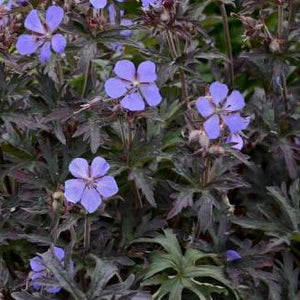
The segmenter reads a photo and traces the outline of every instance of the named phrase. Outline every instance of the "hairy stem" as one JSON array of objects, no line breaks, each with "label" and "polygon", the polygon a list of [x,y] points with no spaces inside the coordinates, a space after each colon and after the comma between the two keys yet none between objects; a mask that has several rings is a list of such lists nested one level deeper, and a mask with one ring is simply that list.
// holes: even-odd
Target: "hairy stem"
[{"label": "hairy stem", "polygon": [[[179,47],[177,47],[172,35],[171,31],[167,30],[167,39],[171,54],[173,60],[175,61],[180,55],[180,51]],[[179,74],[181,83],[182,91],[182,97],[185,102],[189,108],[188,95],[188,88],[186,78],[184,71],[180,66],[179,69]],[[177,39],[177,42],[179,45],[178,41]]]},{"label": "hairy stem", "polygon": [[60,90],[64,84],[64,76],[62,68],[61,59],[57,59],[56,62],[56,68],[58,80]]},{"label": "hairy stem", "polygon": [[283,31],[283,5],[278,5],[278,16],[277,33],[278,39],[282,39]]},{"label": "hairy stem", "polygon": [[89,251],[90,245],[91,226],[91,221],[89,219],[88,215],[85,216],[84,225],[84,250],[86,254]]},{"label": "hairy stem", "polygon": [[296,18],[295,19],[296,9],[296,4],[294,0],[290,0],[289,3],[289,7],[288,24],[288,33],[290,32],[291,28],[292,28]]},{"label": "hairy stem", "polygon": [[230,33],[228,19],[225,5],[222,1],[220,4],[220,8],[223,22],[224,34],[225,43],[227,52],[227,54],[229,61],[227,66],[230,78],[230,82],[233,87],[234,81],[234,74],[233,61],[233,57],[232,50]]},{"label": "hairy stem", "polygon": [[[284,20],[283,9],[283,5],[279,4],[281,5],[278,5],[278,16],[277,33],[278,39],[281,40],[283,39],[283,24]],[[284,73],[284,71],[282,71],[280,77],[281,84],[282,88],[282,96],[284,103],[286,113],[288,110],[288,94],[286,81],[286,77]],[[281,48],[281,43],[280,46]]]},{"label": "hairy stem", "polygon": [[87,92],[88,82],[89,81],[91,77],[92,67],[92,61],[90,60],[87,67],[86,71],[85,76],[84,84],[81,96],[82,96],[83,99],[85,97]]}]

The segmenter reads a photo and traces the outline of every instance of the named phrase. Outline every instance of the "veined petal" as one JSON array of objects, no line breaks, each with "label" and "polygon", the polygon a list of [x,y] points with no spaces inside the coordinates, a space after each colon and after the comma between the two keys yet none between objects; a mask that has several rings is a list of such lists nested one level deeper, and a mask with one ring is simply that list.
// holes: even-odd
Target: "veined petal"
[{"label": "veined petal", "polygon": [[227,250],[226,253],[226,260],[230,262],[231,261],[237,260],[242,258],[240,254],[237,251],[233,250]]},{"label": "veined petal", "polygon": [[66,41],[65,37],[61,34],[56,34],[52,36],[51,43],[52,47],[55,52],[60,54],[64,52],[66,45],[67,42]]},{"label": "veined petal", "polygon": [[33,272],[30,274],[30,278],[32,281],[32,286],[35,290],[39,290],[41,287],[41,285],[40,284],[35,282],[36,279],[38,279],[46,277],[46,269],[45,267],[44,271],[40,272]]},{"label": "veined petal", "polygon": [[156,67],[154,63],[150,61],[145,61],[140,64],[139,64],[137,72],[138,77],[138,81],[142,83],[147,83],[154,82],[157,78],[156,71]]},{"label": "veined petal", "polygon": [[47,292],[51,294],[55,294],[59,292],[61,289],[61,287],[54,287],[46,289]]},{"label": "veined petal", "polygon": [[158,88],[155,83],[150,83],[148,84],[140,84],[140,90],[145,99],[149,106],[155,106],[159,105],[162,100],[162,98]]},{"label": "veined petal", "polygon": [[115,25],[115,17],[116,13],[115,6],[112,4],[111,3],[108,7],[109,16],[109,20],[111,25]]},{"label": "veined petal", "polygon": [[45,264],[44,266],[43,261],[41,257],[37,256],[36,256],[31,259],[30,260],[30,265],[31,269],[35,272],[41,272],[46,269]]},{"label": "veined petal", "polygon": [[107,198],[116,194],[117,194],[119,189],[115,180],[112,176],[105,176],[96,181],[96,184],[98,192],[104,197]]},{"label": "veined petal", "polygon": [[209,89],[212,99],[213,103],[218,104],[225,99],[228,93],[228,88],[226,84],[223,84],[219,82],[214,82],[210,85]]},{"label": "veined petal", "polygon": [[101,205],[102,201],[101,197],[97,190],[94,188],[88,189],[90,188],[86,188],[82,197],[81,203],[86,210],[90,213],[92,213],[97,210],[97,208]]},{"label": "veined petal", "polygon": [[162,0],[142,0],[142,6],[145,8],[149,8],[150,5],[154,7],[158,7],[162,5]]},{"label": "veined petal", "polygon": [[49,7],[46,12],[46,22],[48,29],[52,32],[56,30],[62,21],[64,16],[64,11],[61,7],[54,5],[53,5]]},{"label": "veined petal", "polygon": [[203,117],[207,117],[213,114],[215,110],[215,107],[207,98],[203,97],[199,97],[196,102],[196,106],[198,111],[202,116]]},{"label": "veined petal", "polygon": [[59,247],[53,247],[53,250],[54,254],[59,261],[62,262],[63,262],[65,253],[63,249]]},{"label": "veined petal", "polygon": [[50,42],[48,41],[46,42],[45,42],[43,46],[42,45],[40,55],[39,57],[41,62],[45,63],[50,61],[51,59],[51,51]]},{"label": "veined petal", "polygon": [[138,92],[131,94],[127,95],[122,99],[120,103],[122,107],[131,111],[141,111],[145,109],[145,104],[139,92]]},{"label": "veined petal", "polygon": [[107,0],[90,0],[90,2],[94,8],[99,9],[104,8],[106,6],[107,2]]},{"label": "veined petal", "polygon": [[85,182],[81,179],[71,179],[66,181],[65,182],[65,190],[64,195],[68,202],[76,203],[79,202],[82,197],[86,185]]},{"label": "veined petal", "polygon": [[[132,30],[126,29],[121,31],[120,30],[120,35],[125,37],[129,37],[132,33]],[[129,26],[133,25],[133,22],[131,20],[127,19],[122,19],[120,24],[123,26]]]},{"label": "veined petal", "polygon": [[122,96],[127,92],[130,87],[130,83],[127,82],[118,78],[109,78],[105,83],[105,90],[108,95],[113,98],[118,98]]},{"label": "veined petal", "polygon": [[239,91],[235,90],[234,90],[226,100],[223,108],[228,111],[232,111],[230,112],[241,110],[245,105],[244,97],[242,95]]},{"label": "veined petal", "polygon": [[43,41],[37,41],[37,37],[34,35],[23,34],[19,36],[16,45],[16,47],[18,51],[21,55],[28,55],[33,53],[37,51],[37,49],[41,46],[42,42]]},{"label": "veined petal", "polygon": [[135,79],[135,72],[136,72],[134,64],[131,61],[127,60],[122,60],[117,62],[114,68],[114,71],[117,76],[123,79],[130,81],[134,81]]},{"label": "veined petal", "polygon": [[228,127],[231,133],[236,133],[244,129],[246,124],[245,119],[242,117],[241,117],[239,113],[234,113],[236,114],[222,115],[222,118],[224,122]]},{"label": "veined petal", "polygon": [[237,150],[241,150],[243,148],[244,142],[241,136],[237,133],[236,134],[232,134],[227,138],[225,142],[228,143],[232,144],[231,147],[232,148]]},{"label": "veined petal", "polygon": [[44,27],[41,22],[40,18],[37,12],[38,11],[34,9],[30,11],[25,20],[24,26],[29,30],[33,31],[34,32],[42,34],[46,34],[46,31]]},{"label": "veined petal", "polygon": [[104,176],[106,174],[110,167],[106,160],[103,158],[99,156],[93,159],[90,170],[91,170],[91,177],[96,178]]},{"label": "veined petal", "polygon": [[211,139],[215,139],[219,137],[220,135],[220,121],[219,117],[215,114],[209,118],[209,119],[204,122],[204,128],[210,140]]},{"label": "veined petal", "polygon": [[74,177],[81,178],[85,179],[89,177],[89,166],[87,160],[82,158],[77,158],[72,160],[69,166],[69,170],[70,172]]}]

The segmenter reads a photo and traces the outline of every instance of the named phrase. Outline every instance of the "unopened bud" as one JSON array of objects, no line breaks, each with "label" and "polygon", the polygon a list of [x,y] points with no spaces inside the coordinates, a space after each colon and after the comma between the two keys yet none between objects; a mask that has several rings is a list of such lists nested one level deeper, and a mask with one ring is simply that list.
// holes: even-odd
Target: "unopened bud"
[{"label": "unopened bud", "polygon": [[280,52],[280,43],[278,39],[273,39],[269,46],[272,53],[275,53]]},{"label": "unopened bud", "polygon": [[221,155],[225,154],[225,149],[222,147],[218,145],[211,145],[213,146],[209,147],[208,152],[211,154],[216,154],[220,155],[221,153]]},{"label": "unopened bud", "polygon": [[55,200],[58,200],[63,198],[63,192],[61,191],[57,191],[52,194],[52,198]]}]

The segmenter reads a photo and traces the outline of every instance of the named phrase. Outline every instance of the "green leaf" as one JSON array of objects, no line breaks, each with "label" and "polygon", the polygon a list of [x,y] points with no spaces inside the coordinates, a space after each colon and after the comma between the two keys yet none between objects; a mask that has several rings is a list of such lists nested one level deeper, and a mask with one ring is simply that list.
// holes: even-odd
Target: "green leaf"
[{"label": "green leaf", "polygon": [[[216,254],[208,254],[192,248],[187,249],[184,255],[183,254],[175,234],[170,230],[164,230],[164,234],[151,239],[141,238],[134,242],[147,242],[160,244],[167,252],[156,252],[151,255],[151,263],[144,275],[144,280],[143,285],[161,285],[152,298],[157,299],[161,299],[169,294],[169,299],[181,299],[181,294],[184,289],[188,289],[197,295],[199,299],[212,299],[210,293],[222,293],[228,295],[230,290],[235,299],[238,299],[238,296],[231,286],[230,281],[226,278],[223,267],[212,265],[209,262],[213,259],[217,259]],[[217,281],[218,284],[212,283],[208,278]],[[201,264],[202,260],[206,264]]]}]

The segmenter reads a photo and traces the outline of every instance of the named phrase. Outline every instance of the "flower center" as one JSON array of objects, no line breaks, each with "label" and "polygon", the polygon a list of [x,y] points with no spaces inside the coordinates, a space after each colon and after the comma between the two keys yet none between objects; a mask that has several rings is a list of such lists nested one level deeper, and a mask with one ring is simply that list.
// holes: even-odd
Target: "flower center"
[{"label": "flower center", "polygon": [[45,35],[45,36],[47,39],[51,39],[52,35],[52,33],[51,32],[47,32]]},{"label": "flower center", "polygon": [[85,179],[87,188],[90,189],[91,189],[95,188],[95,181],[93,177],[89,177]]},{"label": "flower center", "polygon": [[139,81],[135,80],[133,80],[132,83],[134,87],[138,87],[139,85]]}]

